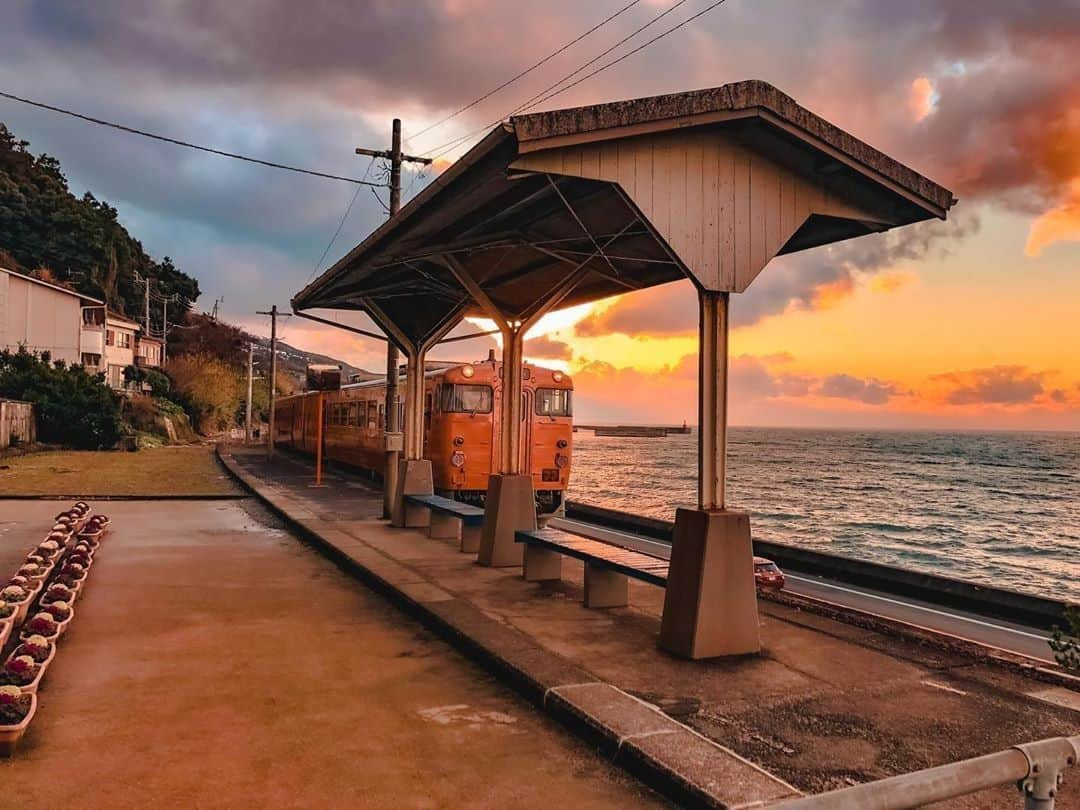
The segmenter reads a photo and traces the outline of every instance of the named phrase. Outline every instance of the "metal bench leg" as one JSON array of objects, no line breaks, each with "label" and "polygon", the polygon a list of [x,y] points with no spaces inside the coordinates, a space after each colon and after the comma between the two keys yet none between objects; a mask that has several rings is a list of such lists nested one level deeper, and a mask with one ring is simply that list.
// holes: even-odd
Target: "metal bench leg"
[{"label": "metal bench leg", "polygon": [[526,581],[535,582],[561,579],[561,570],[562,554],[537,546],[527,544],[524,550],[523,577]]},{"label": "metal bench leg", "polygon": [[448,539],[459,540],[461,529],[461,520],[453,515],[442,513],[432,510],[431,512],[428,536],[433,539]]},{"label": "metal bench leg", "polygon": [[410,528],[425,528],[430,525],[431,517],[431,511],[428,507],[418,504],[406,502],[404,505],[404,526]]},{"label": "metal bench leg", "polygon": [[584,603],[586,607],[595,608],[622,607],[628,605],[628,579],[626,575],[585,563],[585,594]]},{"label": "metal bench leg", "polygon": [[477,554],[480,548],[482,532],[482,525],[463,525],[461,530],[460,541],[460,550],[462,553]]}]

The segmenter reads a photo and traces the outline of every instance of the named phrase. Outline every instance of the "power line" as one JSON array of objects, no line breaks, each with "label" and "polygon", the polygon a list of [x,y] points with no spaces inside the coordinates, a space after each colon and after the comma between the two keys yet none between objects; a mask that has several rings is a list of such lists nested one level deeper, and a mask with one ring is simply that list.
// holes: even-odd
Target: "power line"
[{"label": "power line", "polygon": [[[315,276],[340,233],[354,205],[362,187],[358,184],[345,210],[337,227],[322,253],[313,270],[305,283],[305,286]],[[373,155],[363,176],[363,180],[366,180],[376,159]]]},{"label": "power line", "polygon": [[536,106],[576,86],[590,78],[628,58],[661,39],[685,26],[722,4],[727,0],[717,0],[692,16],[661,33],[637,47],[592,71],[574,82],[546,95],[528,106]]},{"label": "power line", "polygon": [[508,114],[503,116],[486,126],[466,134],[424,153],[426,156],[438,151],[440,156],[457,145],[466,141],[478,134],[485,132],[498,124],[505,119],[530,106],[541,97],[612,52],[686,3],[688,0],[679,0],[624,37],[611,46],[576,69],[516,107]]},{"label": "power line", "polygon": [[487,131],[505,119],[524,110],[542,103],[582,83],[592,77],[610,68],[692,22],[727,1],[717,0],[695,14],[659,34],[633,49],[606,63],[570,84],[560,87],[563,83],[600,59],[672,11],[684,4],[687,0],[680,0],[672,6],[610,48],[553,84],[540,94],[534,96],[502,118],[483,128],[436,148],[442,151],[440,155],[480,133]]},{"label": "power line", "polygon": [[1,97],[92,123],[155,140],[220,156],[257,164],[269,167],[317,177],[379,188],[379,184],[367,182],[348,177],[316,171],[229,152],[184,141],[105,120],[96,118],[55,106],[14,95],[0,90]]},{"label": "power line", "polygon": [[642,0],[633,0],[606,18],[532,65],[496,87],[470,102],[444,118],[432,124],[409,136],[408,141],[419,137],[449,121],[526,76],[567,50],[597,30],[618,17]]}]

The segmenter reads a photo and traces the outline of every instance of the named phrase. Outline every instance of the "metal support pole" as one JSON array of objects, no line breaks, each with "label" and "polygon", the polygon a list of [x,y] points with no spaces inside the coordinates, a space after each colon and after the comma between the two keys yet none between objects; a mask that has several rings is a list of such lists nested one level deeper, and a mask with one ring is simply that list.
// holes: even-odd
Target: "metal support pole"
[{"label": "metal support pole", "polygon": [[424,412],[424,384],[425,378],[424,369],[426,354],[426,347],[419,347],[407,360],[405,403],[405,460],[420,460],[423,456]]},{"label": "metal support pole", "polygon": [[699,387],[698,476],[699,482],[698,505],[703,510],[724,510],[726,501],[725,478],[727,435],[729,293],[701,290],[699,294],[700,319],[699,324]]},{"label": "metal support pole", "polygon": [[245,444],[250,444],[252,440],[252,418],[253,396],[253,363],[254,343],[249,343],[247,371],[248,371],[247,382],[246,408],[245,419]]},{"label": "metal support pole", "polygon": [[[268,432],[267,452],[268,458],[272,457],[274,452],[274,437],[276,390],[277,354],[276,350],[277,342],[277,332],[276,325],[279,314],[277,306],[273,305],[270,311],[257,311],[256,314],[271,316],[271,334],[270,347],[271,355],[270,362],[269,399]],[[290,317],[286,312],[283,317]]]},{"label": "metal support pole", "polygon": [[501,436],[500,473],[510,475],[521,475],[521,464],[520,449],[521,445],[520,426],[522,415],[522,368],[524,332],[520,323],[513,323],[503,327],[502,368],[503,373],[502,388],[502,399],[500,432]]},{"label": "metal support pole", "polygon": [[316,467],[315,486],[319,488],[322,484],[323,450],[323,437],[325,410],[324,403],[324,395],[321,390],[317,395],[316,402]]}]

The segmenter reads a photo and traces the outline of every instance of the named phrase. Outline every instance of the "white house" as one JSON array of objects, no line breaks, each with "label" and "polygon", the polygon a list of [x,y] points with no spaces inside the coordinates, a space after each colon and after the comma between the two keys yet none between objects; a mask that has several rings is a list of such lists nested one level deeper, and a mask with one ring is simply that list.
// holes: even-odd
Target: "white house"
[{"label": "white house", "polygon": [[156,368],[161,366],[162,362],[162,341],[156,338],[153,338],[142,335],[137,335],[136,340],[136,365],[142,368]]},{"label": "white house", "polygon": [[103,364],[107,383],[116,390],[124,387],[123,371],[128,366],[135,365],[135,352],[136,334],[140,327],[138,323],[111,311],[106,311],[105,322],[105,342]]},{"label": "white house", "polygon": [[71,364],[79,364],[82,359],[81,333],[82,329],[82,308],[86,306],[103,306],[103,302],[53,284],[0,268],[0,347],[15,351],[21,346],[34,353],[49,352],[54,360],[63,360]]}]

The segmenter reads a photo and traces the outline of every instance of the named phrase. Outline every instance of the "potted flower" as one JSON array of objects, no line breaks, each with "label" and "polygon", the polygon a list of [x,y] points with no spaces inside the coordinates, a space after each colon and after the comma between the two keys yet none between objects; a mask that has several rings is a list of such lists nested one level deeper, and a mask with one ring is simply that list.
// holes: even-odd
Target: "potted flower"
[{"label": "potted flower", "polygon": [[20,638],[24,640],[28,636],[36,634],[46,637],[47,639],[54,640],[59,636],[60,629],[59,624],[52,614],[44,611],[39,611],[26,621],[23,625]]},{"label": "potted flower", "polygon": [[50,615],[54,620],[57,626],[57,636],[62,635],[73,617],[73,609],[70,604],[62,600],[58,600],[52,602],[47,605],[42,605],[42,612]]},{"label": "potted flower", "polygon": [[24,734],[36,711],[37,701],[35,694],[25,694],[18,687],[6,685],[0,687],[0,755],[9,756],[14,752],[18,742]]},{"label": "potted flower", "polygon": [[76,591],[58,582],[49,585],[41,597],[40,602],[43,607],[58,601],[66,603],[69,605],[74,601],[76,595]]},{"label": "potted flower", "polygon": [[5,645],[13,630],[15,623],[15,618],[17,613],[17,609],[7,602],[0,601],[0,650]]},{"label": "potted flower", "polygon": [[66,576],[72,578],[76,581],[81,582],[85,577],[87,567],[78,562],[65,562],[61,571],[61,576]]},{"label": "potted flower", "polygon": [[16,575],[24,577],[32,583],[40,583],[47,575],[51,571],[47,567],[30,563],[26,563],[19,568]]},{"label": "potted flower", "polygon": [[0,600],[12,606],[16,609],[16,615],[14,623],[17,625],[22,622],[26,615],[29,604],[35,593],[30,588],[18,583],[9,585],[0,590]]},{"label": "potted flower", "polygon": [[9,657],[0,673],[0,686],[6,685],[14,686],[27,693],[36,693],[41,678],[46,668],[38,663],[29,655],[13,655]]},{"label": "potted flower", "polygon": [[82,566],[88,570],[92,563],[92,559],[90,555],[82,552],[73,551],[66,557],[65,564],[77,564]]},{"label": "potted flower", "polygon": [[11,656],[29,656],[39,665],[46,667],[51,663],[56,651],[56,646],[44,637],[36,634],[28,637],[17,646]]},{"label": "potted flower", "polygon": [[89,543],[84,540],[80,539],[75,545],[72,550],[75,554],[82,554],[92,559],[95,549],[91,547]]}]

